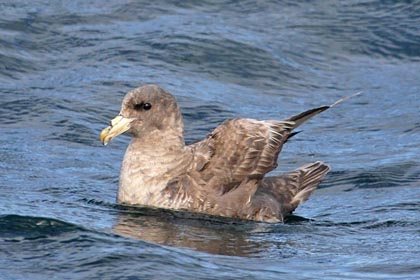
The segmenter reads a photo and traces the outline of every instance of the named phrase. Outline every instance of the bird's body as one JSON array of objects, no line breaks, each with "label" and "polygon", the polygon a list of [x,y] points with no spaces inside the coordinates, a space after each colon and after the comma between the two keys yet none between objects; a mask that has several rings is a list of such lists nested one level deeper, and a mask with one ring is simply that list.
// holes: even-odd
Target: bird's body
[{"label": "bird's body", "polygon": [[202,141],[189,145],[184,145],[182,117],[174,97],[157,86],[147,85],[129,92],[123,101],[121,112],[101,134],[101,140],[105,144],[121,133],[128,132],[133,138],[126,152],[121,169],[118,196],[118,203],[141,205],[190,211],[235,218],[272,222],[280,222],[314,191],[326,173],[330,170],[329,166],[321,162],[309,164],[289,173],[273,177],[264,176],[277,166],[277,159],[285,141],[293,134],[292,130],[308,119],[330,107],[325,106],[310,110],[282,121],[261,121],[250,119],[230,119],[221,124]]}]

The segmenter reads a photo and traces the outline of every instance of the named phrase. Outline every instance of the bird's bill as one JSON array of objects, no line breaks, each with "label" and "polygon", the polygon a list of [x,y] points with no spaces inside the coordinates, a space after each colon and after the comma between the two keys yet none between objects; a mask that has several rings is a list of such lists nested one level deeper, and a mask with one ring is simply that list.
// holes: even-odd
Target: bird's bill
[{"label": "bird's bill", "polygon": [[127,118],[126,118],[120,115],[118,115],[118,116],[111,120],[110,126],[107,127],[101,131],[100,135],[100,139],[103,145],[106,145],[114,138],[130,129],[130,126],[131,122],[135,119]]}]

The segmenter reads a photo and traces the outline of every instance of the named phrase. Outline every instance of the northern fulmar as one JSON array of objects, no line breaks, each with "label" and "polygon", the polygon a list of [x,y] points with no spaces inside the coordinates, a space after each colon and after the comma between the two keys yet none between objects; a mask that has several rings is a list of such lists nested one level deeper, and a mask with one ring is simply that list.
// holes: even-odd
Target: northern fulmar
[{"label": "northern fulmar", "polygon": [[344,100],[340,100],[331,105],[312,109],[283,120],[260,120],[240,118],[226,120],[216,128],[202,141],[185,146],[183,134],[183,122],[181,113],[174,96],[155,85],[144,85],[127,93],[122,102],[121,111],[100,134],[101,142],[105,145],[114,138],[124,132],[133,136],[124,156],[119,179],[118,203],[182,210],[227,217],[269,222],[282,222],[286,216],[292,213],[301,202],[305,201],[317,187],[330,168],[327,164],[319,161],[305,165],[286,174],[269,177],[265,175],[277,167],[277,160],[284,143],[296,133],[292,131],[309,119]]}]

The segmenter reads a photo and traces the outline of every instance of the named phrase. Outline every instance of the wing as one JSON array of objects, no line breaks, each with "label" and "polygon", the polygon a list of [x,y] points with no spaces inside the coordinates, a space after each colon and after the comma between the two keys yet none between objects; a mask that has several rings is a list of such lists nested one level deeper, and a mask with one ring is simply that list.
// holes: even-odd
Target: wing
[{"label": "wing", "polygon": [[204,140],[190,146],[193,151],[194,157],[194,166],[195,172],[199,173],[201,178],[206,184],[207,188],[211,188],[215,190],[221,195],[235,188],[245,179],[260,179],[268,172],[277,167],[277,159],[284,143],[290,134],[294,126],[295,122],[291,121],[261,121],[250,119],[241,119],[239,118],[226,121],[219,126]]},{"label": "wing", "polygon": [[[331,105],[311,109],[282,121],[261,121],[250,119],[231,119],[221,124],[204,140],[187,147],[193,155],[192,163],[188,171],[182,175],[171,180],[163,191],[170,201],[178,202],[176,208],[192,209],[220,215],[235,216],[231,213],[241,212],[251,204],[251,200],[261,184],[261,180],[265,174],[277,167],[278,157],[284,143],[295,134],[291,131],[316,115],[352,97],[350,96],[339,100]],[[308,189],[293,198],[293,202],[298,202],[305,199],[313,189]]]}]

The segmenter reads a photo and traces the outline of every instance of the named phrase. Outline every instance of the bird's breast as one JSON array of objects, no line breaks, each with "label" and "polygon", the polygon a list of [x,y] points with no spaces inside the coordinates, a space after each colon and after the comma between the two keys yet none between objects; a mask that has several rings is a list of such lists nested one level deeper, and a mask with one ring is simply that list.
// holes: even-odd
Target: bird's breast
[{"label": "bird's breast", "polygon": [[129,147],[126,152],[121,169],[118,196],[118,202],[128,204],[138,204],[159,207],[167,207],[163,204],[168,204],[162,190],[165,189],[169,181],[187,172],[192,158],[187,154],[180,151],[176,152],[168,150],[147,150],[133,149]]}]

